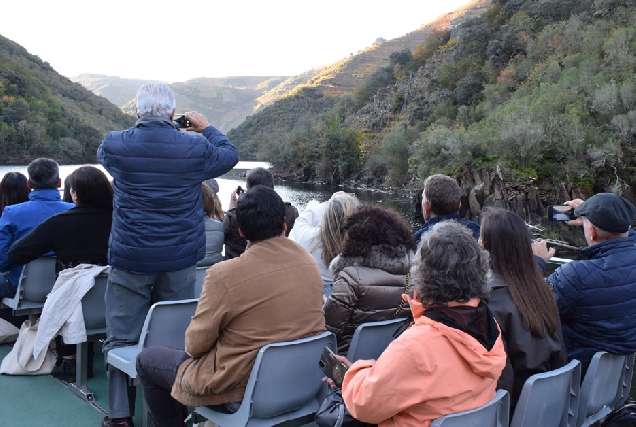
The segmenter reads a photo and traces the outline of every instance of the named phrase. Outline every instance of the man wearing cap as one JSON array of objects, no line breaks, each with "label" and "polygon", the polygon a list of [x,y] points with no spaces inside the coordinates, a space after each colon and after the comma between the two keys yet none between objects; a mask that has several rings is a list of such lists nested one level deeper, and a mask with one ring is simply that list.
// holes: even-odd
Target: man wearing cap
[{"label": "man wearing cap", "polygon": [[[636,267],[636,233],[631,229],[636,213],[634,205],[623,197],[610,193],[599,193],[584,201],[578,199],[564,203],[575,208],[576,220],[568,221],[568,225],[582,225],[588,246],[579,250],[584,259],[570,262],[559,267],[547,280],[555,295],[561,319],[568,360],[579,359],[585,371],[595,352],[604,351],[615,354],[627,354],[636,352]],[[534,254],[546,261],[555,254],[554,247],[548,250],[545,240],[533,243]]]}]

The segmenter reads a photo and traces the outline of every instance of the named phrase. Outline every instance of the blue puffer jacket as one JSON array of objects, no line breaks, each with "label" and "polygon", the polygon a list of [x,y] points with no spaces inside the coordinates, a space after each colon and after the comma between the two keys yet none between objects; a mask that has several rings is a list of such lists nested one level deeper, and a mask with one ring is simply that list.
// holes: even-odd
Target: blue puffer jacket
[{"label": "blue puffer jacket", "polygon": [[[7,256],[9,249],[12,244],[26,235],[34,228],[45,220],[54,215],[72,208],[76,205],[75,204],[63,202],[57,189],[41,189],[32,191],[29,195],[29,201],[22,203],[5,207],[0,220],[0,271],[10,271],[9,276],[9,281],[17,287],[23,266],[9,264]],[[53,255],[52,251],[45,256]]]},{"label": "blue puffer jacket", "polygon": [[617,238],[598,243],[580,250],[587,260],[573,261],[558,268],[547,280],[551,285],[555,294],[562,322],[563,333],[568,359],[579,359],[586,368],[595,352],[602,351],[618,354],[636,353],[636,233],[631,229],[627,237]]},{"label": "blue puffer jacket", "polygon": [[217,177],[231,170],[238,161],[238,154],[236,149],[223,133],[210,125],[203,132],[203,136],[184,133],[177,130],[168,119],[157,117],[143,117],[132,128],[108,134],[98,149],[97,158],[114,179],[114,203],[113,224],[109,247],[109,265],[132,272],[147,273],[176,271],[195,265],[205,254],[204,212],[202,207],[201,184],[205,179]]}]

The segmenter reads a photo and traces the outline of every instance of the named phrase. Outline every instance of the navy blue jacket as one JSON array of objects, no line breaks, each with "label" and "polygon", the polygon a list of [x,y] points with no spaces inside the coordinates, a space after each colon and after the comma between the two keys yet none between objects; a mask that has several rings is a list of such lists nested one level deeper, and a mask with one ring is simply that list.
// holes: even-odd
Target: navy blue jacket
[{"label": "navy blue jacket", "polygon": [[205,256],[204,212],[202,205],[201,184],[204,180],[217,177],[231,170],[238,161],[237,150],[222,132],[211,126],[206,128],[202,135],[182,133],[167,119],[159,117],[143,117],[130,129],[109,133],[98,148],[97,155],[99,161],[114,179],[114,202],[113,223],[109,245],[109,265],[132,272],[147,273],[177,271],[194,265]]},{"label": "navy blue jacket", "polygon": [[595,352],[602,351],[618,354],[636,353],[636,233],[631,229],[628,237],[617,238],[598,243],[580,250],[585,260],[570,262],[559,267],[547,280],[552,287],[555,294],[561,318],[565,345],[569,360],[578,358],[586,369]]},{"label": "navy blue jacket", "polygon": [[478,240],[480,236],[480,226],[472,221],[462,221],[459,214],[455,214],[451,215],[443,216],[438,216],[428,219],[422,228],[415,232],[414,237],[418,246],[422,235],[427,231],[434,225],[440,222],[445,221],[452,220],[460,223],[468,228],[469,228],[476,240]]}]

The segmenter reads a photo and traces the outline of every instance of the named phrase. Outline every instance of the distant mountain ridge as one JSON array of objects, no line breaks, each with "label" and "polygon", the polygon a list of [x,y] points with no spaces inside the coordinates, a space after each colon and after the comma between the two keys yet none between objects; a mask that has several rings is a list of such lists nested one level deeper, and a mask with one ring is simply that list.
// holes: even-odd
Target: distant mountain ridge
[{"label": "distant mountain ridge", "polygon": [[[243,122],[245,118],[264,106],[263,102],[273,102],[266,100],[261,102],[260,98],[275,88],[285,87],[286,76],[237,76],[217,78],[199,78],[186,81],[168,83],[175,93],[178,112],[197,111],[205,115],[210,122],[221,130],[226,132]],[[141,85],[158,81],[152,80],[131,79],[95,74],[82,74],[71,79],[94,93],[105,97],[128,114],[134,114],[136,93]]]},{"label": "distant mountain ridge", "polygon": [[[414,50],[426,40],[431,31],[449,26],[453,20],[466,19],[481,11],[489,1],[477,0],[468,5],[437,18],[417,29],[392,40],[377,40],[372,45],[334,63],[312,69],[295,76],[237,76],[218,78],[197,78],[182,82],[168,82],[175,92],[178,111],[196,110],[205,115],[211,123],[226,133],[244,123],[246,118],[260,112],[265,108],[286,97],[293,96],[307,87],[317,88],[318,94],[334,98],[346,93],[351,93],[361,86],[374,70],[389,64],[389,54],[404,49]],[[83,74],[70,78],[89,90],[108,99],[127,113],[134,114],[136,90],[143,84],[153,80],[130,79],[96,74]],[[253,153],[249,153],[248,157],[253,157]]]}]

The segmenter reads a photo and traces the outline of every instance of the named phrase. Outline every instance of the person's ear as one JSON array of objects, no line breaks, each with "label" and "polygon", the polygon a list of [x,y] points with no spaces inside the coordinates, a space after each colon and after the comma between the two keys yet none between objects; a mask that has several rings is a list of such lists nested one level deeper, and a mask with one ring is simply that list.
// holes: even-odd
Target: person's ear
[{"label": "person's ear", "polygon": [[61,178],[58,178],[57,187],[58,189],[61,188],[62,183]]},{"label": "person's ear", "polygon": [[425,200],[422,205],[425,213],[427,213],[427,214],[431,212],[431,206],[430,202],[429,202]]},{"label": "person's ear", "polygon": [[282,228],[284,233],[286,233],[288,228],[286,223],[287,222],[283,221]]},{"label": "person's ear", "polygon": [[33,188],[30,180],[27,179],[27,185],[30,190],[33,190]]},{"label": "person's ear", "polygon": [[242,237],[245,237],[243,231],[242,232],[241,228],[238,228],[239,235]]},{"label": "person's ear", "polygon": [[589,232],[590,240],[596,242],[597,240],[598,235],[596,227],[590,222],[588,220]]},{"label": "person's ear", "polygon": [[174,117],[176,112],[176,108],[177,107],[173,108],[172,113],[170,117],[170,120],[173,121],[174,119]]},{"label": "person's ear", "polygon": [[139,119],[140,117],[139,113],[138,115],[138,110],[136,107],[135,112],[136,115]]}]

